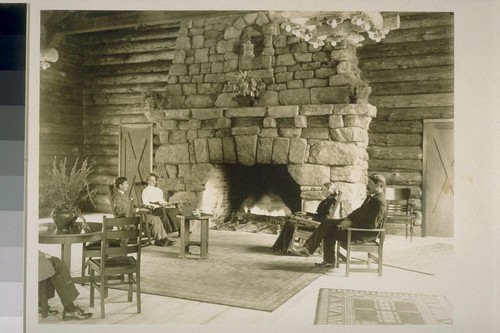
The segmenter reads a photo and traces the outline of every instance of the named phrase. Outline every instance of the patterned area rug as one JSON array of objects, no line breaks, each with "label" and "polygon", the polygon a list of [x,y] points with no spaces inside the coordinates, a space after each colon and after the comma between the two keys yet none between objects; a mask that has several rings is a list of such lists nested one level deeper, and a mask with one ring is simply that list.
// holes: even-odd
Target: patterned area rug
[{"label": "patterned area rug", "polygon": [[[316,268],[307,258],[286,256],[279,255],[269,251],[275,236],[222,231],[210,232],[209,249],[209,258],[204,260],[186,259],[179,259],[179,240],[174,246],[166,247],[147,246],[142,249],[141,264],[141,291],[147,293],[191,300],[266,311],[273,311],[321,275],[326,270]],[[192,246],[190,251],[199,253],[199,247]],[[220,233],[229,233],[231,237],[219,237]],[[194,231],[192,237],[196,238]]]},{"label": "patterned area rug", "polygon": [[315,325],[402,325],[406,324],[413,325],[437,325],[441,324],[452,325],[452,307],[444,296],[366,291],[321,288],[319,292],[315,321]]},{"label": "patterned area rug", "polygon": [[384,253],[384,266],[388,266],[431,275],[436,275],[445,272],[451,268],[453,260],[453,245],[441,243],[436,243],[428,245],[411,248],[397,250]]}]

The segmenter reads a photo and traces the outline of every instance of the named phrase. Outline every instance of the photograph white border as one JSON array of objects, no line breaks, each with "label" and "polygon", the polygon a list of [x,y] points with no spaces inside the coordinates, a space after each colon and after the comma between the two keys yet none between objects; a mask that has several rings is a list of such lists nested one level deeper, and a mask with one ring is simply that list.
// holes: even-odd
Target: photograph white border
[{"label": "photograph white border", "polygon": [[39,85],[40,10],[206,10],[365,10],[388,11],[438,11],[455,13],[455,148],[456,153],[455,172],[455,267],[458,278],[450,283],[455,285],[456,291],[460,296],[454,304],[454,325],[450,327],[388,327],[341,327],[341,331],[356,332],[378,331],[393,332],[486,332],[488,327],[500,327],[498,270],[499,236],[498,192],[499,186],[497,166],[500,161],[497,150],[500,142],[498,132],[499,120],[498,105],[498,53],[499,1],[490,0],[477,2],[459,1],[344,1],[229,1],[184,1],[180,2],[152,1],[84,1],[33,1],[29,2],[28,26],[29,43],[27,123],[27,161],[25,214],[26,218],[25,249],[25,332],[85,332],[89,330],[126,333],[143,329],[148,332],[233,332],[285,332],[306,331],[323,332],[336,330],[340,327],[322,326],[293,327],[251,326],[229,327],[207,325],[203,326],[113,325],[44,325],[38,323],[37,303],[37,255],[38,231],[35,223],[29,223],[38,219]]}]

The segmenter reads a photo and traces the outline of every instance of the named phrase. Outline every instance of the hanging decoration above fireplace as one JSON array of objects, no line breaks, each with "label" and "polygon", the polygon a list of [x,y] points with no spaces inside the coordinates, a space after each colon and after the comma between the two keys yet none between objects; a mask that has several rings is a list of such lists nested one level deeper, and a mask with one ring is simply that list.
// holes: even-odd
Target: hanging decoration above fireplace
[{"label": "hanging decoration above fireplace", "polygon": [[383,16],[378,12],[360,12],[353,11],[351,12],[288,12],[276,13],[287,20],[281,24],[281,28],[287,32],[291,33],[298,38],[307,42],[315,48],[329,44],[334,46],[343,41],[353,45],[360,46],[365,39],[363,35],[367,35],[370,39],[379,42],[388,34],[390,30],[398,29],[400,22],[398,14]]}]

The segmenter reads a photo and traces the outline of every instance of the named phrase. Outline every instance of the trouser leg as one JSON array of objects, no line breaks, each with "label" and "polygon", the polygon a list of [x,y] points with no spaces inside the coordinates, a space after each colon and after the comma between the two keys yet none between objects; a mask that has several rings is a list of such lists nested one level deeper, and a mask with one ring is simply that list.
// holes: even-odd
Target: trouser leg
[{"label": "trouser leg", "polygon": [[347,231],[338,229],[336,225],[330,229],[324,237],[324,243],[323,261],[334,264],[335,260],[336,241],[347,241]]},{"label": "trouser leg", "polygon": [[56,291],[60,299],[62,304],[66,307],[74,303],[72,302],[80,295],[74,284],[69,271],[65,264],[58,258],[54,257],[49,258],[52,263],[56,272],[53,276],[49,278],[51,283]]},{"label": "trouser leg", "polygon": [[169,220],[171,228],[172,228],[172,232],[180,231],[180,221],[178,217],[177,219],[177,215],[181,213],[180,212],[177,208],[165,208],[166,214]]},{"label": "trouser leg", "polygon": [[150,228],[151,236],[156,240],[160,240],[166,238],[167,238],[167,234],[159,217],[151,215],[147,215],[146,218],[147,222],[150,224]]},{"label": "trouser leg", "polygon": [[286,221],[278,237],[272,247],[273,251],[282,251],[286,252],[292,245],[293,244],[293,240],[291,238],[293,235],[294,228],[294,224],[289,221]]},{"label": "trouser leg", "polygon": [[324,219],[321,223],[315,230],[306,242],[304,246],[311,254],[314,253],[327,233],[329,233],[331,229],[336,229],[338,224],[342,220],[338,219]]}]

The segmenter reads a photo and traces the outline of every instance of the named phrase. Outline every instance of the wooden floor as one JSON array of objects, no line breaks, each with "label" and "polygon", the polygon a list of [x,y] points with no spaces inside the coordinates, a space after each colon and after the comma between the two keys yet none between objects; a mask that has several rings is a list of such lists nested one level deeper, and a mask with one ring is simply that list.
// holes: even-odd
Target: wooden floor
[{"label": "wooden floor", "polygon": [[[277,327],[311,327],[314,321],[318,292],[320,288],[333,288],[367,290],[403,292],[444,295],[453,303],[453,293],[449,282],[452,278],[452,272],[434,276],[384,266],[383,277],[370,273],[353,273],[348,277],[344,276],[345,265],[341,265],[339,269],[334,269],[318,278],[276,310],[272,312],[259,311],[204,303],[142,293],[142,313],[137,315],[135,300],[131,303],[126,302],[126,291],[111,290],[106,305],[106,319],[100,319],[98,298],[94,308],[89,308],[89,287],[77,285],[80,295],[75,303],[94,313],[94,318],[81,322],[62,322],[60,315],[40,319],[40,323],[55,324],[142,324],[171,325],[263,325]],[[415,237],[412,243],[403,236],[388,235],[386,239],[385,247],[386,251],[437,243],[453,243],[453,238]],[[78,275],[80,271],[79,263],[81,259],[81,246],[75,244],[72,248],[72,275]],[[60,257],[58,245],[39,245],[40,250]],[[211,230],[210,233],[221,232],[223,237],[245,237],[245,235],[255,235],[242,232],[224,232]],[[59,300],[57,296],[49,301],[52,307],[62,310]],[[258,236],[268,239],[270,247],[273,243],[277,235],[260,234]],[[310,258],[311,265],[322,260],[317,255]]]}]

